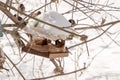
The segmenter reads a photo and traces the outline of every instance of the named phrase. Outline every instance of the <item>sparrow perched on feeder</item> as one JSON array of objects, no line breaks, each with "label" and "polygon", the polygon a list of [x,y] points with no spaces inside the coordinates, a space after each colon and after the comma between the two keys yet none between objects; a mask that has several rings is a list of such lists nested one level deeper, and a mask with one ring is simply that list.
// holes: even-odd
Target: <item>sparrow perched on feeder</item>
[{"label": "sparrow perched on feeder", "polygon": [[56,40],[55,42],[55,46],[58,47],[63,47],[65,44],[65,40]]},{"label": "sparrow perched on feeder", "polygon": [[35,40],[35,44],[38,45],[49,45],[47,44],[51,42],[51,41],[45,38],[46,39],[40,40]]},{"label": "sparrow perched on feeder", "polygon": [[47,39],[46,39],[42,40],[41,46],[42,45],[48,45]]},{"label": "sparrow perched on feeder", "polygon": [[73,25],[75,25],[76,24],[74,20],[72,19],[70,19],[69,22]]}]

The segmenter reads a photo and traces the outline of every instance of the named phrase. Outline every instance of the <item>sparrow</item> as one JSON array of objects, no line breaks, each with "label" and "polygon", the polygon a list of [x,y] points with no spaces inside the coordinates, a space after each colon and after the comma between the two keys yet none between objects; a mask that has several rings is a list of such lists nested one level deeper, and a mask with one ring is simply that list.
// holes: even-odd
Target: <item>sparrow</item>
[{"label": "sparrow", "polygon": [[73,25],[75,25],[76,24],[74,20],[72,19],[70,19],[69,22]]},{"label": "sparrow", "polygon": [[65,44],[65,40],[56,40],[55,42],[55,46],[58,47],[63,47]]},{"label": "sparrow", "polygon": [[18,8],[19,11],[23,13],[25,10],[25,6],[22,4],[20,4]]}]

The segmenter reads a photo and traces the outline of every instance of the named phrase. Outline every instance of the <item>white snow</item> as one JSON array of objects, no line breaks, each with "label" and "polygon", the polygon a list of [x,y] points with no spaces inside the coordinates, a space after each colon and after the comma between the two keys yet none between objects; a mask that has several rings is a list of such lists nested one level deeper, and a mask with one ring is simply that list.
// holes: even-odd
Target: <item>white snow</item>
[{"label": "white snow", "polygon": [[[23,29],[29,33],[32,33],[34,36],[34,34],[47,38],[52,40],[63,39],[64,40],[70,37],[71,34],[67,32],[60,30],[51,26],[45,24],[39,23],[36,21],[31,21],[28,23],[28,27],[26,27]],[[38,17],[38,18],[51,24],[61,28],[66,27],[72,26],[71,25],[71,23],[66,20],[66,18],[57,12],[53,11],[48,11],[50,12],[47,12],[42,15],[42,17]],[[65,30],[73,32],[73,30],[71,29],[65,29]],[[35,24],[38,23],[38,24],[36,27]]]},{"label": "white snow", "polygon": [[[93,61],[90,67],[84,72],[82,76],[80,76],[80,72],[77,73],[77,79],[80,80],[120,80],[120,46],[119,46],[112,42],[112,44],[110,39],[105,35],[98,39],[88,43],[89,47],[90,55],[90,57],[86,57],[87,55],[87,53],[85,45],[81,45],[77,47],[70,49],[71,53],[70,52],[69,57],[65,57],[64,59],[65,63],[65,67],[64,71],[67,72],[69,72],[75,70],[79,67],[84,67],[83,62],[85,62],[89,63],[96,54],[98,54]],[[38,56],[36,56],[26,53],[19,54],[18,50],[16,46],[10,36],[8,38],[10,39],[11,43],[11,45],[4,34],[4,36],[2,40],[1,38],[1,43],[3,47],[4,52],[7,54],[14,63],[18,63],[23,56],[26,55],[23,60],[23,61],[16,65],[20,70],[25,77],[25,78],[30,79],[38,77],[44,77],[52,75],[54,75],[53,70],[55,67],[50,61],[49,59]],[[33,22],[35,21],[31,20],[29,25],[27,25],[26,29],[23,29],[30,33],[34,35],[35,38],[39,38],[43,37],[48,38],[52,40],[59,39],[59,38],[66,39],[70,34],[57,29],[44,24],[39,23],[37,27],[32,27],[34,26]],[[70,24],[66,18],[66,17],[65,17],[59,13],[54,11],[48,11],[47,13],[43,13],[42,17],[37,17],[41,19],[59,27],[63,27],[70,26]],[[10,71],[8,72],[4,70],[3,69],[1,73],[0,71],[0,80],[22,80],[21,76],[18,73],[11,63],[7,60],[3,67],[5,67],[10,69]],[[45,80],[75,80],[76,75],[74,74],[70,74],[72,75],[66,75],[61,77],[61,76],[53,78],[47,79]],[[92,37],[99,34],[97,31],[93,30],[87,32],[82,32],[89,35],[88,36]],[[81,42],[77,39],[73,39],[73,41],[69,41],[67,42],[67,46],[71,46],[72,45]],[[61,10],[69,10],[66,8],[69,8],[71,6],[63,7],[67,4],[59,4],[59,7],[62,12],[65,12]],[[120,43],[119,38],[119,32],[117,37],[115,37],[117,34],[113,35],[112,38],[119,43]],[[119,30],[119,24],[110,30],[113,32],[117,30],[118,29]],[[75,64],[75,58],[78,59],[78,64],[77,65],[73,65]],[[79,59],[75,56],[80,55],[81,55]],[[71,31],[71,29],[67,29],[65,30]],[[107,47],[107,46],[110,42],[111,44]],[[15,54],[14,55],[14,50],[17,53]],[[38,2],[41,0],[35,0]],[[120,1],[116,0],[116,2],[120,2]],[[30,1],[26,1],[24,3],[28,2]],[[68,19],[70,17],[68,16],[67,16]],[[104,0],[100,0],[103,1],[104,3]],[[33,8],[35,7],[30,6]],[[20,54],[21,56],[21,57],[19,56]],[[62,9],[61,7],[62,5]],[[11,46],[12,44],[12,48]]]}]

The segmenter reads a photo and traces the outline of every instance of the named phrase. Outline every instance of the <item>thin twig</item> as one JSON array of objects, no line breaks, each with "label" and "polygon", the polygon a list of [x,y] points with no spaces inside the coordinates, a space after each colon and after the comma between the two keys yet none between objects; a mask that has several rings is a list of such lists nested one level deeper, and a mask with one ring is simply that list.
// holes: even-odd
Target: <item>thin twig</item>
[{"label": "thin twig", "polygon": [[7,59],[8,59],[11,63],[16,69],[23,79],[26,80],[22,73],[20,71],[10,58],[6,55],[4,51],[2,51]]},{"label": "thin twig", "polygon": [[[107,28],[104,32],[97,36],[93,38],[86,41],[87,42],[93,41],[94,40],[100,37],[101,36],[113,26],[114,24],[111,25],[111,26]],[[79,43],[69,47],[67,48],[70,49],[80,45],[84,44],[86,42],[81,42],[83,43]]]},{"label": "thin twig", "polygon": [[[26,14],[19,11],[13,7],[7,5],[9,7],[13,10],[18,12],[24,15],[37,21],[48,25],[52,27],[56,28],[60,30],[74,35],[77,36],[81,37],[82,36],[73,32],[69,31],[57,26],[47,22],[36,18]],[[3,2],[0,2],[1,5],[5,5]],[[21,21],[21,23],[22,23],[22,22]]]},{"label": "thin twig", "polygon": [[55,75],[42,78],[41,78],[29,79],[32,80],[39,80],[51,78],[55,77],[68,75],[73,74],[77,72],[78,72],[82,71],[86,69],[86,67],[79,69],[74,71],[62,74]]},{"label": "thin twig", "polygon": [[96,29],[97,27],[97,29],[101,27],[110,26],[108,25],[116,24],[120,22],[120,20],[116,20],[116,21],[109,22],[102,25],[93,26],[87,27],[75,28],[75,30],[81,30],[92,29]]}]

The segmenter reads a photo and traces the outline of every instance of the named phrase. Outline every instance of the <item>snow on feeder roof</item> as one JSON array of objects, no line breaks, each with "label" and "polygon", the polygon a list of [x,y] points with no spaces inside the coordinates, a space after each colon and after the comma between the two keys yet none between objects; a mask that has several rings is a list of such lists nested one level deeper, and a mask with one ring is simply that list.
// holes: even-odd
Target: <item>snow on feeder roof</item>
[{"label": "snow on feeder roof", "polygon": [[[53,24],[61,28],[71,26],[71,23],[68,21],[67,21],[65,17],[57,12],[53,11],[50,11],[46,13],[43,15],[43,21],[45,21],[49,23]],[[50,26],[46,25],[43,24],[44,29],[48,30],[47,31],[57,37],[55,38],[58,39],[63,39],[64,40],[70,36],[71,34],[63,31]]]},{"label": "snow on feeder roof", "polygon": [[72,24],[67,20],[66,19],[63,15],[62,15],[57,12],[53,11],[50,11],[46,13],[43,15],[43,20],[53,24],[57,26],[62,27],[70,26]]},{"label": "snow on feeder roof", "polygon": [[[34,35],[38,35],[45,38],[52,40],[63,39],[64,40],[68,39],[71,35],[70,33],[63,31],[53,27],[46,24],[37,22],[38,21],[33,21],[31,24],[31,21],[29,25],[31,26],[25,28],[25,32],[26,30],[29,34],[30,33]],[[57,12],[53,11],[49,11],[49,12],[44,13],[40,19],[48,23],[52,24],[61,28],[64,29],[65,26],[66,27],[71,26],[71,23],[62,15]],[[66,28],[65,30],[67,30],[73,32],[73,30],[69,28],[70,29]]]}]

